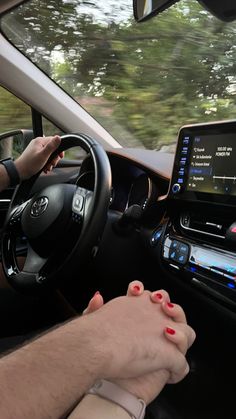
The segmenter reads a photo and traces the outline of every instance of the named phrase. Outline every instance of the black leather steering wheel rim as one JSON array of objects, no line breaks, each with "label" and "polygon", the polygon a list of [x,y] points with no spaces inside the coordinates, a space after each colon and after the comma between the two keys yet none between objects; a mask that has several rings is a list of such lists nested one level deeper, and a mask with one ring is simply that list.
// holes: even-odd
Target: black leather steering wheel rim
[{"label": "black leather steering wheel rim", "polygon": [[[78,145],[90,155],[94,165],[95,181],[93,192],[73,185],[61,184],[44,188],[29,198],[32,187],[38,178],[43,169],[27,181],[22,182],[16,189],[13,195],[6,218],[2,234],[2,240],[1,244],[3,268],[7,279],[12,286],[23,293],[36,293],[51,287],[55,287],[62,276],[68,274],[68,266],[71,273],[76,272],[78,261],[86,258],[101,236],[105,226],[110,199],[111,187],[111,172],[109,160],[105,151],[97,141],[87,135],[80,134],[68,134],[61,136],[61,142],[59,147],[50,157],[49,162],[60,152]],[[22,271],[18,268],[15,249],[15,240],[20,225],[29,243],[26,261]],[[45,200],[46,206],[42,214],[36,215],[37,205],[43,207]],[[66,229],[65,234],[59,230],[61,226]]]}]

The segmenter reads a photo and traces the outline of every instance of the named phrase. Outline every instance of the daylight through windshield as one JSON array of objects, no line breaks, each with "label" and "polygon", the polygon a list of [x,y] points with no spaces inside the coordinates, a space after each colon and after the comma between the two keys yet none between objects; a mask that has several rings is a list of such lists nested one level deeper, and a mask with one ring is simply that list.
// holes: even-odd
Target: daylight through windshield
[{"label": "daylight through windshield", "polygon": [[2,18],[1,27],[5,34],[19,49],[42,69],[78,102],[107,129],[120,144],[126,147],[141,147],[174,152],[178,129],[184,124],[235,118],[236,110],[236,25],[223,23],[209,14],[195,1],[183,0],[156,18],[141,24],[136,23],[133,17],[132,0],[81,1],[76,0],[30,0]]}]

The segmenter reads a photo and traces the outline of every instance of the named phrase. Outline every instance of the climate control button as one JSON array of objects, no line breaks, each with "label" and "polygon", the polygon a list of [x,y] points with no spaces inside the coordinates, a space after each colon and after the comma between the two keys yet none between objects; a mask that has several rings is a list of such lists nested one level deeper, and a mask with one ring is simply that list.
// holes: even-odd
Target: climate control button
[{"label": "climate control button", "polygon": [[[189,245],[178,240],[173,240],[169,238],[166,238],[164,245],[163,257],[171,261],[171,262],[175,262],[181,265],[185,265],[187,262],[189,257],[190,249],[190,245]],[[168,248],[168,253],[167,251]]]}]

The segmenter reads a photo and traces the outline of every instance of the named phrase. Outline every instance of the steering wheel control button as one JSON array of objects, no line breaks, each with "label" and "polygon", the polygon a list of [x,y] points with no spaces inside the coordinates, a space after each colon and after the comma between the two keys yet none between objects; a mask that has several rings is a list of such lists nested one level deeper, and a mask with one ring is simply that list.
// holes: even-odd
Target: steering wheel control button
[{"label": "steering wheel control button", "polygon": [[[74,195],[72,203],[72,216],[74,220],[75,221],[79,220],[82,217],[83,213],[85,198],[85,192],[82,188],[78,188]],[[78,217],[74,216],[77,215],[78,215]]]},{"label": "steering wheel control button", "polygon": [[81,211],[83,207],[83,204],[84,200],[83,196],[79,195],[76,195],[74,199],[74,201],[73,205],[76,210]]},{"label": "steering wheel control button", "polygon": [[82,216],[81,215],[74,212],[72,212],[72,217],[73,221],[79,224],[82,220]]},{"label": "steering wheel control button", "polygon": [[45,281],[46,279],[47,278],[41,275],[36,277],[36,282],[40,284],[43,284]]},{"label": "steering wheel control button", "polygon": [[21,215],[23,211],[24,207],[22,204],[21,206],[20,206],[14,210],[11,216],[10,215],[9,225],[12,226],[13,226],[20,222],[21,219]]},{"label": "steering wheel control button", "polygon": [[21,206],[17,208],[13,213],[11,218],[13,219],[17,219],[21,214],[23,210],[23,207]]},{"label": "steering wheel control button", "polygon": [[172,187],[172,192],[175,194],[179,193],[181,189],[181,187],[179,183],[175,183]]},{"label": "steering wheel control button", "polygon": [[46,210],[48,206],[49,201],[47,197],[45,196],[44,196],[36,199],[33,203],[30,210],[30,213],[32,217],[38,217],[43,214]]},{"label": "steering wheel control button", "polygon": [[11,216],[10,215],[9,225],[12,226],[20,222],[22,213],[24,209],[28,203],[29,202],[27,202],[18,206],[17,208],[13,209]]}]

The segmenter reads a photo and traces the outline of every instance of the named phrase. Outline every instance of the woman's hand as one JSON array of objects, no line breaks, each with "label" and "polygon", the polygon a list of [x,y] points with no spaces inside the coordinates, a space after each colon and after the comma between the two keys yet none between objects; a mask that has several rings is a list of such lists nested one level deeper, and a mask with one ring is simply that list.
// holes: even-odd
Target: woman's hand
[{"label": "woman's hand", "polygon": [[[187,324],[185,315],[183,310],[181,307],[170,302],[169,294],[164,290],[161,290],[150,293],[150,298],[153,303],[159,304],[166,315],[176,322],[174,329],[171,322],[171,327],[168,326],[168,322],[163,332],[166,338],[175,344],[181,352],[185,355],[189,347],[191,346],[195,339],[195,332]],[[148,405],[161,391],[166,383],[177,382],[183,379],[189,371],[188,367],[183,373],[182,376],[172,378],[168,370],[163,369],[135,378],[112,380],[125,389],[138,397],[143,399]],[[97,310],[103,306],[103,296],[97,291],[90,301],[87,308],[84,310],[83,314],[88,314]],[[129,284],[127,295],[131,297],[139,296],[144,293],[144,288],[142,283],[138,281],[134,281]]]}]

